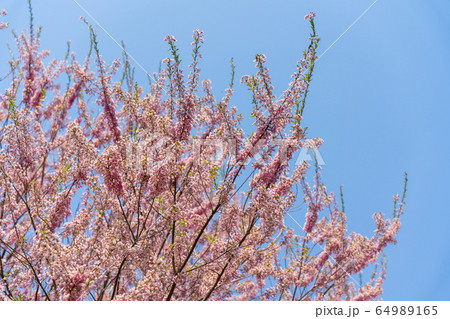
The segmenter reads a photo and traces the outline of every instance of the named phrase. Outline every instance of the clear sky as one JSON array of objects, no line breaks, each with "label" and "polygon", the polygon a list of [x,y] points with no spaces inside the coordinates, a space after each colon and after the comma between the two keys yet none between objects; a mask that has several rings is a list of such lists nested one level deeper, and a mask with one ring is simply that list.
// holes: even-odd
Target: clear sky
[{"label": "clear sky", "polygon": [[[450,2],[446,0],[379,0],[317,63],[304,117],[311,137],[321,136],[325,142],[320,151],[326,164],[323,169],[324,180],[329,190],[337,193],[340,185],[344,185],[345,202],[350,230],[369,235],[374,226],[371,215],[378,210],[390,215],[392,210],[392,195],[402,192],[403,172],[410,174],[406,209],[398,244],[387,249],[388,271],[383,298],[387,300],[450,300],[450,230],[449,191],[450,129]],[[256,1],[252,0],[150,1],[77,0],[115,39],[125,41],[128,51],[149,72],[157,71],[160,60],[167,56],[167,44],[162,41],[166,34],[173,34],[180,42],[182,60],[189,61],[192,30],[198,28],[204,31],[206,40],[201,65],[203,77],[211,79],[219,99],[229,80],[229,59],[234,57],[237,77],[254,72],[254,53],[266,53],[276,90],[280,94],[286,87],[300,54],[307,46],[309,27],[303,16],[311,11],[317,12],[316,26],[321,39],[320,54],[336,40],[374,0],[312,0]],[[82,15],[95,24],[72,0],[34,0],[33,5],[36,25],[43,25],[42,46],[51,50],[53,56],[62,58],[66,50],[66,41],[71,40],[73,49],[82,59],[88,51],[89,37],[87,28],[78,18]],[[1,0],[0,7],[8,11],[7,20],[16,31],[28,26],[28,11],[26,0]],[[121,56],[121,49],[99,28],[100,48],[107,61]],[[238,85],[233,102],[244,115],[250,113],[250,100],[245,88]],[[8,57],[5,42],[13,42],[9,32],[0,32],[0,73],[5,74]],[[136,66],[136,77],[144,82],[146,74]]]}]

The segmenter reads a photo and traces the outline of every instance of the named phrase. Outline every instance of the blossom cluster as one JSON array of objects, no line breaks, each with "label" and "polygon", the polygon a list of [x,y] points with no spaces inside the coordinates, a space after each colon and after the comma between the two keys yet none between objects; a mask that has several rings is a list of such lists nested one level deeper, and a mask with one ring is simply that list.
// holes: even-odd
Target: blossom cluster
[{"label": "blossom cluster", "polygon": [[[293,169],[291,164],[294,154],[302,148],[317,148],[323,143],[321,139],[308,140],[301,121],[315,60],[318,41],[314,28],[314,14],[307,15],[312,27],[310,45],[298,62],[290,84],[280,98],[275,95],[265,56],[261,54],[255,56],[256,74],[242,77],[242,81],[252,94],[254,130],[247,138],[241,126],[242,117],[231,103],[234,80],[234,67],[232,63],[232,79],[224,97],[218,102],[213,94],[210,80],[200,80],[200,47],[204,40],[203,32],[195,30],[193,34],[192,51],[193,62],[189,65],[189,75],[185,78],[174,36],[166,36],[170,54],[147,94],[134,79],[126,53],[123,60],[108,64],[102,59],[95,33],[91,27],[91,51],[83,62],[78,62],[72,53],[62,60],[49,60],[49,51],[41,50],[36,30],[16,36],[18,55],[10,60],[9,85],[0,96],[1,145],[0,158],[0,299],[10,300],[368,300],[379,298],[386,270],[382,258],[384,247],[395,242],[405,201],[396,197],[394,216],[389,220],[381,214],[374,214],[376,231],[371,238],[347,231],[345,209],[338,207],[335,196],[322,184],[319,166],[309,182],[309,165],[305,161]],[[365,285],[355,286],[352,277],[375,263],[382,264]],[[296,232],[286,226],[288,215],[300,219],[303,211],[305,219],[304,227]],[[217,141],[225,141],[227,152],[217,157]]]}]

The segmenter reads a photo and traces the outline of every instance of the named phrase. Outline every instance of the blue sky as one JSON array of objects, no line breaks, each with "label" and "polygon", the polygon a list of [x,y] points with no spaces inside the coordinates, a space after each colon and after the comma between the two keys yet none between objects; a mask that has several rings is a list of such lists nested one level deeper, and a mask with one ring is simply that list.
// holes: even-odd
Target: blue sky
[{"label": "blue sky", "polygon": [[[308,126],[310,137],[319,136],[325,140],[320,152],[327,165],[323,168],[324,179],[329,191],[338,192],[340,184],[344,185],[345,202],[350,230],[370,235],[374,227],[371,216],[376,210],[391,214],[393,195],[402,191],[403,171],[409,174],[407,205],[398,244],[387,249],[388,272],[383,299],[388,300],[450,300],[450,275],[448,264],[450,260],[450,212],[448,207],[450,171],[449,123],[450,111],[450,2],[445,0],[379,0],[317,63],[303,123]],[[167,54],[167,45],[163,41],[165,34],[173,34],[178,40],[186,61],[193,29],[204,30],[206,39],[201,65],[203,77],[211,79],[216,94],[220,97],[228,84],[230,71],[229,60],[234,57],[237,78],[254,71],[253,60],[256,53],[266,54],[276,90],[279,94],[285,89],[300,54],[307,46],[309,26],[302,17],[311,11],[317,12],[316,26],[321,39],[319,54],[336,40],[359,15],[372,4],[373,0],[238,1],[146,1],[78,0],[116,40],[124,40],[130,53],[149,72],[157,71],[159,63]],[[82,15],[92,22],[73,0],[34,0],[35,25],[43,25],[42,44],[60,59],[66,52],[66,40],[72,40],[72,49],[83,59],[90,41],[87,28],[78,18]],[[7,20],[15,30],[28,27],[28,13],[26,0],[2,0],[0,7],[8,10]],[[109,61],[121,55],[121,49],[99,29],[100,47],[104,57]],[[250,101],[244,86],[238,86],[233,102],[244,115],[250,111]],[[1,32],[0,37],[0,73],[5,73],[7,54],[5,42],[12,42],[9,32]],[[144,82],[145,73],[136,67],[136,77]]]}]

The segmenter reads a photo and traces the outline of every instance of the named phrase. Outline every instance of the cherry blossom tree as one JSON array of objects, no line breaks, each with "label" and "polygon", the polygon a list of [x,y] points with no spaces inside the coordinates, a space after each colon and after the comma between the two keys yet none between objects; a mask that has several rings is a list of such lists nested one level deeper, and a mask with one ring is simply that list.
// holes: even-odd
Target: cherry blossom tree
[{"label": "cherry blossom tree", "polygon": [[[311,25],[310,44],[297,63],[291,82],[281,96],[275,96],[265,56],[259,53],[255,58],[256,72],[240,80],[250,90],[254,130],[246,137],[242,128],[243,117],[231,103],[234,84],[234,64],[231,60],[231,80],[224,97],[219,101],[213,96],[210,80],[200,80],[200,50],[204,37],[200,30],[193,31],[192,60],[186,74],[182,69],[175,37],[166,36],[171,56],[163,61],[165,68],[156,73],[148,93],[135,81],[127,54],[108,65],[101,57],[95,30],[89,26],[91,43],[89,53],[81,63],[70,50],[64,60],[50,59],[50,51],[40,50],[39,33],[31,22],[29,31],[14,35],[18,51],[9,59],[8,86],[0,96],[1,145],[0,166],[0,298],[6,300],[372,300],[380,297],[386,272],[383,251],[387,244],[395,243],[406,196],[394,196],[394,213],[390,219],[379,213],[373,215],[375,230],[371,238],[347,231],[344,208],[322,183],[318,165],[311,170],[307,161],[294,167],[292,159],[301,148],[318,148],[322,143],[321,138],[307,139],[302,123],[306,99],[317,56],[318,39],[314,24],[314,13],[304,17]],[[295,232],[285,222],[303,212],[305,221],[302,229]],[[364,271],[372,273],[363,284],[353,279]],[[9,26],[2,22],[0,30]]]}]

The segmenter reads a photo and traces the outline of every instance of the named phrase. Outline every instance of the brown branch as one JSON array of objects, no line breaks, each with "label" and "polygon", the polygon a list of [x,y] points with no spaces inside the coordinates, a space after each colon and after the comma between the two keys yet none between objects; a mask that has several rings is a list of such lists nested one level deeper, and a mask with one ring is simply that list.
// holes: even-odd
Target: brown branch
[{"label": "brown branch", "polygon": [[119,287],[119,283],[120,277],[121,272],[127,259],[127,257],[125,257],[121,263],[119,267],[118,272],[115,278],[115,281],[112,294],[110,300],[113,300]]}]

